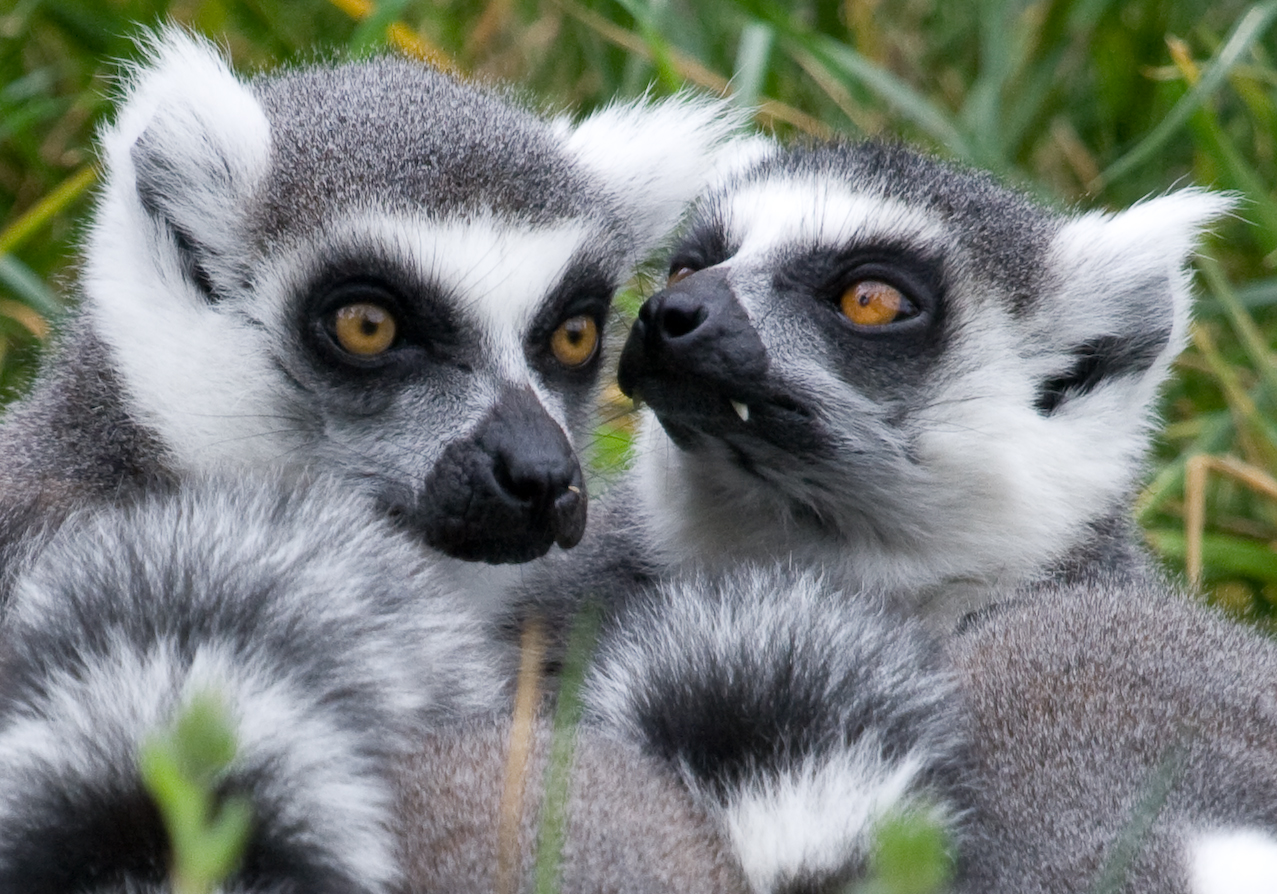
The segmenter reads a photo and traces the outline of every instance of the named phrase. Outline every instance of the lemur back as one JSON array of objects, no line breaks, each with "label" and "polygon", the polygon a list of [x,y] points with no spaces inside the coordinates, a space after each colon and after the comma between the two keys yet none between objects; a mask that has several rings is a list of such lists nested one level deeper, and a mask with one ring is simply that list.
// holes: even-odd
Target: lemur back
[{"label": "lemur back", "polygon": [[971,738],[978,758],[970,786],[974,830],[966,890],[983,894],[1104,890],[1153,894],[1238,894],[1270,890],[1277,879],[1277,643],[1198,605],[1171,586],[1102,577],[1008,594],[1008,601],[973,619],[951,643],[952,656],[970,712]]},{"label": "lemur back", "polygon": [[519,563],[579,540],[587,513],[584,484],[573,446],[588,423],[604,319],[614,290],[675,222],[706,176],[716,146],[735,126],[721,104],[687,97],[606,108],[581,123],[544,119],[508,93],[465,83],[425,66],[388,57],[237,78],[211,46],[172,29],[152,38],[147,61],[128,73],[118,117],[101,135],[104,180],[85,246],[80,309],[48,361],[31,395],[8,411],[0,431],[0,451],[16,460],[0,469],[0,561],[7,563],[27,536],[51,529],[78,504],[111,502],[199,472],[262,469],[285,476],[307,469],[340,478],[429,545],[459,561],[440,569],[465,581],[476,601],[495,599],[511,575],[486,563]]}]

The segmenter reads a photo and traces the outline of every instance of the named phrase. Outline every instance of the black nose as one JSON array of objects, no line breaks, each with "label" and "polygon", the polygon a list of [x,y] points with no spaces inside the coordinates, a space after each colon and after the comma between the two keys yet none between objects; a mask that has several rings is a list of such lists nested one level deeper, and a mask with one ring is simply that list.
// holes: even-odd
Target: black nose
[{"label": "black nose", "polygon": [[667,293],[646,303],[640,311],[640,319],[646,313],[646,323],[657,338],[667,342],[696,335],[696,330],[709,318],[710,312],[702,295],[685,291]]},{"label": "black nose", "polygon": [[650,298],[642,307],[622,352],[618,372],[618,382],[623,392],[632,397],[638,392],[648,399],[652,397],[645,388],[656,379],[693,377],[715,384],[740,386],[758,379],[766,372],[768,361],[766,350],[753,324],[735,295],[724,271],[711,269],[696,273]]},{"label": "black nose", "polygon": [[565,549],[577,545],[584,532],[588,504],[581,469],[568,438],[528,388],[509,389],[471,435],[448,446],[427,479],[423,495],[410,520],[423,529],[428,543],[450,555],[467,560],[497,563],[525,562],[545,554],[555,542]]}]

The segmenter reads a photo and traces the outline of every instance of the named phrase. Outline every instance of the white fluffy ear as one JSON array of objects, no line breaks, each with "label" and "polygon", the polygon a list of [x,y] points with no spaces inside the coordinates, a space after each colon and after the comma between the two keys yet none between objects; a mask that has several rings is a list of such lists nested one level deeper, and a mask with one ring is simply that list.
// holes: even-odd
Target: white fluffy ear
[{"label": "white fluffy ear", "polygon": [[1192,292],[1188,262],[1205,228],[1234,205],[1231,196],[1188,189],[1141,203],[1119,213],[1090,212],[1067,221],[1056,232],[1047,257],[1051,294],[1027,309],[1026,317],[1043,377],[1035,407],[1045,415],[1082,413],[1093,421],[1111,415],[1130,421],[1145,419],[1174,358],[1183,347],[1191,314]]},{"label": "white fluffy ear", "polygon": [[1093,212],[1077,217],[1063,226],[1053,242],[1051,264],[1069,300],[1060,304],[1050,323],[1057,337],[1082,343],[1098,337],[1161,333],[1172,355],[1181,349],[1191,310],[1190,276],[1186,267],[1205,229],[1235,205],[1233,197],[1198,189],[1187,189],[1143,202],[1116,214]]},{"label": "white fluffy ear", "polygon": [[567,137],[567,152],[598,177],[632,225],[638,253],[646,252],[677,225],[688,204],[710,183],[724,152],[733,153],[730,137],[742,128],[747,114],[723,100],[685,93],[657,102],[645,101],[610,105],[580,122]]},{"label": "white fluffy ear", "polygon": [[251,90],[238,80],[214,46],[177,28],[167,28],[147,40],[147,59],[129,74],[126,98],[116,124],[103,137],[111,198],[125,199],[127,192],[164,231],[180,253],[183,270],[202,291],[211,293],[220,275],[232,275],[238,253],[236,226],[244,203],[270,167],[270,126]]}]

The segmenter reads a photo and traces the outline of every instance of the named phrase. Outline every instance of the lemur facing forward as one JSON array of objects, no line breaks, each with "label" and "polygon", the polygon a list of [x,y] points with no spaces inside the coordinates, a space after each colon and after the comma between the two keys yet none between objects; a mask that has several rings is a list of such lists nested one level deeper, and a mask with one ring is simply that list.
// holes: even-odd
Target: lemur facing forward
[{"label": "lemur facing forward", "polygon": [[[1204,226],[1227,209],[1229,199],[1189,189],[1114,214],[1059,215],[994,184],[990,178],[890,145],[797,148],[761,159],[703,196],[671,264],[669,286],[645,303],[620,359],[621,388],[650,404],[637,465],[599,542],[631,543],[625,574],[665,574],[655,590],[636,588],[607,630],[588,705],[598,724],[668,760],[727,833],[756,891],[833,890],[863,862],[873,815],[929,791],[957,820],[961,889],[975,892],[1225,892],[1277,873],[1277,646],[1193,603],[1159,578],[1130,532],[1129,503],[1147,445],[1153,399],[1185,337],[1190,298],[1185,263]],[[889,651],[864,663],[913,681],[870,711],[856,686],[837,686],[871,641],[855,623],[794,634],[794,618],[819,617],[812,607],[884,600],[945,634],[968,615],[948,644],[954,678],[923,649]],[[741,562],[775,563],[761,591],[732,569]],[[956,715],[947,719],[934,703],[953,698]],[[942,784],[951,767],[966,784]]]},{"label": "lemur facing forward", "polygon": [[580,539],[587,500],[573,442],[589,418],[604,319],[614,290],[673,225],[707,177],[715,147],[735,126],[721,103],[685,97],[610,107],[577,124],[541,118],[504,93],[471,85],[419,64],[391,58],[287,70],[241,81],[208,44],[172,29],[152,39],[148,60],[130,73],[119,113],[101,137],[104,180],[84,252],[81,306],[30,395],[7,411],[0,438],[0,576],[30,533],[50,530],[74,506],[120,500],[149,486],[212,470],[318,470],[341,478],[433,548],[464,561],[451,566],[480,603],[510,576],[481,563],[520,563]]},{"label": "lemur facing forward", "polygon": [[[718,145],[736,127],[724,104],[687,98],[607,108],[579,124],[540,119],[509,96],[391,57],[278,72],[243,82],[204,42],[172,30],[154,39],[146,62],[130,73],[118,118],[102,135],[104,183],[85,249],[83,303],[29,397],[10,409],[0,430],[0,586],[15,593],[0,629],[0,817],[0,890],[29,891],[164,891],[171,853],[134,765],[140,739],[204,686],[224,695],[242,748],[223,785],[248,795],[257,813],[246,859],[226,891],[383,891],[400,878],[389,784],[405,748],[460,716],[506,706],[505,653],[477,630],[515,575],[483,564],[523,562],[581,537],[587,500],[573,446],[588,418],[612,290],[675,222],[709,175]],[[671,815],[704,821],[679,787],[648,772]]]}]

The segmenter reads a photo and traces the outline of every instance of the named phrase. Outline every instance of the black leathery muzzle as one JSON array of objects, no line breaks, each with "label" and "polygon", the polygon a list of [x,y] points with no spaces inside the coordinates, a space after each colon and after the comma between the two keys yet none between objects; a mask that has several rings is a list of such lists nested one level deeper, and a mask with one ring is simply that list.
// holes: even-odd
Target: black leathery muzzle
[{"label": "black leathery muzzle", "polygon": [[651,297],[641,308],[621,355],[618,372],[618,383],[624,393],[633,397],[636,390],[644,399],[651,399],[645,391],[645,385],[667,378],[694,377],[707,383],[739,387],[762,379],[768,369],[768,355],[756,329],[736,297],[723,270],[708,270],[699,272]]},{"label": "black leathery muzzle", "polygon": [[467,437],[449,445],[429,475],[413,521],[423,529],[429,545],[460,559],[493,563],[519,563],[542,556],[556,543],[565,549],[577,545],[585,530],[587,501],[581,468],[567,436],[528,387],[505,390],[486,418]]}]

